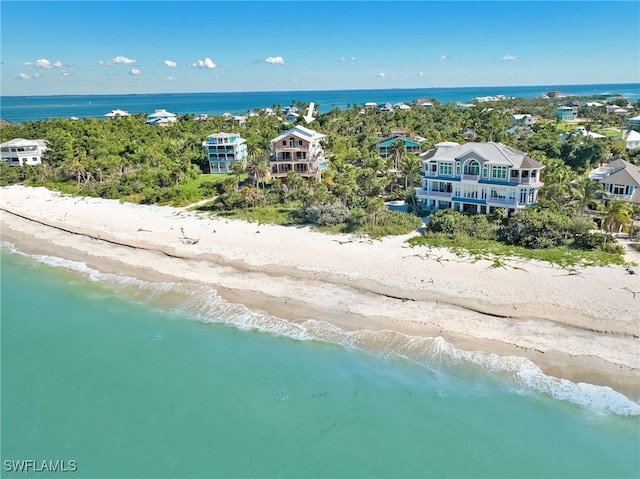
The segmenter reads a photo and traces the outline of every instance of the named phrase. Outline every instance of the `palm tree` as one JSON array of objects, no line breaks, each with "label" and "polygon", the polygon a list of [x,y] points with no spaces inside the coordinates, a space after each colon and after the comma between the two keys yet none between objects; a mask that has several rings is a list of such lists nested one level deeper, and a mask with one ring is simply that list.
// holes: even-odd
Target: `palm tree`
[{"label": "palm tree", "polygon": [[365,210],[367,213],[372,215],[372,223],[374,227],[377,225],[377,214],[384,209],[385,205],[383,199],[379,197],[371,197],[367,199],[366,206]]},{"label": "palm tree", "polygon": [[263,152],[259,152],[251,155],[247,164],[246,170],[249,175],[253,177],[256,187],[258,187],[261,181],[266,178],[269,173],[269,165],[266,156]]},{"label": "palm tree", "polygon": [[410,189],[413,206],[415,212],[417,209],[417,204],[415,193],[415,189],[414,185],[416,176],[418,175],[421,169],[421,163],[417,156],[413,155],[408,155],[403,162],[401,166],[402,171],[405,176],[405,191],[407,188],[407,182]]},{"label": "palm tree", "polygon": [[600,200],[608,194],[600,183],[588,178],[581,178],[570,183],[570,190],[572,199],[570,203],[574,205],[581,216],[584,213],[592,206],[596,207],[600,204]]},{"label": "palm tree", "polygon": [[395,170],[398,170],[400,164],[404,158],[406,154],[406,146],[403,140],[397,140],[392,144],[391,149],[391,153],[394,159],[394,166]]},{"label": "palm tree", "polygon": [[236,181],[239,185],[241,175],[245,170],[245,169],[244,165],[240,162],[235,162],[231,165],[231,169],[233,173],[236,177]]},{"label": "palm tree", "polygon": [[632,221],[631,213],[632,209],[629,203],[620,199],[614,199],[609,201],[607,205],[600,207],[600,217],[602,220],[602,227],[610,234],[612,233],[614,226],[618,225],[618,226],[626,229]]}]

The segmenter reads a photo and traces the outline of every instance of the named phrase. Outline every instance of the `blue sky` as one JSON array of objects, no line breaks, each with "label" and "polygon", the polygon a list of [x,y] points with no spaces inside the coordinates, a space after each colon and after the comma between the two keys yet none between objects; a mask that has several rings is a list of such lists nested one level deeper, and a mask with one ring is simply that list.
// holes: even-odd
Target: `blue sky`
[{"label": "blue sky", "polygon": [[576,1],[469,1],[391,1],[258,1],[158,1],[126,2],[106,1],[39,2],[3,0],[0,7],[1,95],[91,94],[303,90],[619,83],[640,83],[640,4],[637,0],[616,2]]}]

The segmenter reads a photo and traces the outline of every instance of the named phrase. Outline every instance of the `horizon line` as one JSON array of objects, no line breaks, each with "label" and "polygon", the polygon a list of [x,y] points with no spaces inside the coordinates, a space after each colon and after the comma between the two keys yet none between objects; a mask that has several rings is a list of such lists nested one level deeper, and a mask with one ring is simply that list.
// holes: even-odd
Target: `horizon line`
[{"label": "horizon line", "polygon": [[407,90],[466,89],[483,88],[517,88],[540,87],[560,87],[602,85],[635,85],[640,87],[640,82],[621,82],[619,83],[582,83],[554,84],[508,85],[466,86],[441,86],[419,87],[385,88],[361,88],[327,89],[291,90],[260,90],[253,91],[249,90],[241,91],[203,91],[161,92],[131,93],[75,93],[53,94],[13,95],[2,95],[0,92],[0,98],[52,97],[73,96],[133,96],[156,95],[173,95],[196,94],[246,94],[265,93],[314,92],[347,91],[374,91]]}]

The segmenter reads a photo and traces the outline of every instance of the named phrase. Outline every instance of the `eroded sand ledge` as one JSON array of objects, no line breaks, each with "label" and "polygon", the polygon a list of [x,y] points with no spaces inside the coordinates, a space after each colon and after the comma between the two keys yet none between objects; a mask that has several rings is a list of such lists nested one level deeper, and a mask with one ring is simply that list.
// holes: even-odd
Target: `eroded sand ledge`
[{"label": "eroded sand ledge", "polygon": [[506,268],[492,268],[489,262],[464,260],[445,250],[408,247],[405,241],[410,235],[377,241],[318,233],[305,228],[273,226],[215,218],[177,208],[125,204],[114,200],[68,197],[40,188],[14,186],[1,189],[1,238],[17,245],[22,250],[81,261],[98,270],[153,280],[195,282],[212,286],[223,298],[293,321],[312,319],[325,320],[347,330],[392,330],[415,336],[441,336],[459,349],[529,357],[549,375],[613,387],[637,401],[640,395],[640,268],[632,266],[633,276],[623,267],[587,267],[574,274],[545,263],[509,261]]}]

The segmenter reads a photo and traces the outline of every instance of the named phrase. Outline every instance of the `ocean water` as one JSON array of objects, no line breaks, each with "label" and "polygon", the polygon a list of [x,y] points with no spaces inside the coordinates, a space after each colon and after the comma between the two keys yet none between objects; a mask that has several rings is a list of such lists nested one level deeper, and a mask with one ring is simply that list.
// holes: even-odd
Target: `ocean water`
[{"label": "ocean water", "polygon": [[[296,325],[220,300],[212,289],[156,284],[105,274],[59,258],[23,255],[6,243],[1,250],[2,470],[19,460],[73,462],[78,471],[71,476],[97,478],[326,477],[573,478],[637,478],[640,471],[640,406],[609,389],[543,378],[518,362],[487,356],[474,362],[438,339],[430,342],[386,334],[371,335],[342,332],[319,321]],[[42,473],[33,472],[15,477],[42,477]],[[60,472],[46,477],[70,476]]]},{"label": "ocean water", "polygon": [[104,118],[105,114],[115,109],[123,109],[132,114],[149,113],[162,108],[177,114],[198,114],[220,115],[226,112],[234,114],[245,114],[250,110],[278,105],[287,106],[296,101],[306,103],[313,101],[322,113],[338,108],[345,108],[351,105],[363,105],[367,102],[387,103],[411,102],[419,98],[433,98],[442,103],[468,102],[477,97],[501,95],[520,98],[536,98],[551,90],[557,90],[565,95],[585,96],[621,94],[633,102],[640,100],[640,84],[616,84],[524,86],[406,89],[303,91],[215,93],[136,94],[132,95],[71,95],[49,96],[0,96],[0,118],[14,122],[34,121],[52,118],[87,117]]}]

